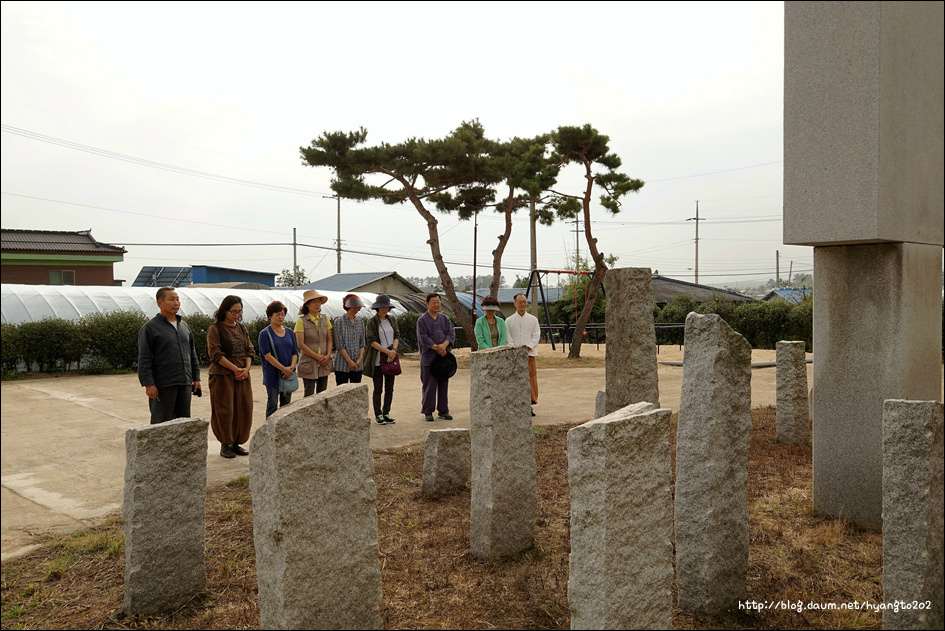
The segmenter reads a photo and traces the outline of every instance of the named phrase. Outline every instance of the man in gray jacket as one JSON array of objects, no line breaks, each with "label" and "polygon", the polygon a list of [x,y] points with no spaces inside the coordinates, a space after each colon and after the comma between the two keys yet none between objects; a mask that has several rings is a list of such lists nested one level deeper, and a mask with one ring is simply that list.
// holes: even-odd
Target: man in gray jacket
[{"label": "man in gray jacket", "polygon": [[200,373],[193,335],[188,326],[178,314],[180,307],[180,299],[173,287],[162,287],[157,291],[156,298],[160,312],[140,329],[138,337],[138,377],[148,396],[151,415],[151,425],[178,418],[189,418],[191,413],[191,397],[194,392],[200,397]]}]

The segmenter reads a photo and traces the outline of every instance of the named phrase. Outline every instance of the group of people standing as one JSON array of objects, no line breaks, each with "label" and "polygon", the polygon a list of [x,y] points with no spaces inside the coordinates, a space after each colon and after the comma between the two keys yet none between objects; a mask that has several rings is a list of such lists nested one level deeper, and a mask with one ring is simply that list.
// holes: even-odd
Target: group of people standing
[{"label": "group of people standing", "polygon": [[[259,333],[257,343],[262,360],[263,384],[267,391],[266,419],[289,402],[301,376],[305,397],[326,390],[329,373],[335,372],[336,384],[360,383],[363,375],[373,379],[373,411],[377,425],[395,424],[390,414],[396,375],[400,373],[398,353],[400,334],[396,321],[388,316],[392,306],[388,296],[380,293],[371,308],[377,313],[366,323],[357,313],[366,306],[356,294],[347,294],[342,301],[346,313],[332,321],[320,311],[328,298],[311,289],[303,293],[303,302],[293,330],[284,326],[288,308],[280,301],[271,302],[265,311],[271,323]],[[220,455],[226,458],[249,455],[243,446],[249,439],[252,425],[253,399],[250,371],[255,348],[248,329],[242,321],[243,307],[241,298],[232,294],[224,299],[215,313],[215,322],[207,329],[208,379],[211,401],[211,430],[221,445]],[[179,314],[181,299],[173,287],[162,287],[156,294],[159,313],[141,328],[138,339],[138,377],[148,396],[152,424],[191,416],[191,396],[202,396],[199,364],[192,332]],[[450,347],[455,343],[455,331],[450,318],[440,313],[440,297],[433,292],[426,297],[427,310],[417,321],[417,339],[420,349],[422,394],[421,411],[426,421],[433,421],[434,410],[440,419],[451,420],[448,397],[449,378],[456,372],[456,361]],[[480,349],[511,344],[529,348],[529,371],[532,405],[536,404],[538,395],[535,359],[540,332],[538,319],[526,312],[526,295],[517,293],[514,302],[517,312],[505,320],[496,317],[500,305],[494,297],[482,300],[485,316],[476,321],[475,333]]]},{"label": "group of people standing", "polygon": [[[422,412],[426,421],[434,421],[433,413],[435,409],[439,419],[453,420],[449,411],[448,394],[449,377],[456,371],[456,361],[449,349],[455,342],[455,331],[450,318],[440,315],[441,301],[436,293],[426,295],[427,312],[417,320],[417,341],[421,351]],[[527,299],[524,293],[519,293],[512,299],[517,311],[504,320],[496,316],[501,307],[499,301],[491,296],[483,299],[481,305],[484,315],[476,320],[474,330],[479,350],[508,345],[523,346],[528,349],[528,363],[531,405],[538,404],[537,370],[536,366],[537,348],[540,338],[540,323],[534,315],[527,313]],[[530,415],[536,416],[533,407]]]}]

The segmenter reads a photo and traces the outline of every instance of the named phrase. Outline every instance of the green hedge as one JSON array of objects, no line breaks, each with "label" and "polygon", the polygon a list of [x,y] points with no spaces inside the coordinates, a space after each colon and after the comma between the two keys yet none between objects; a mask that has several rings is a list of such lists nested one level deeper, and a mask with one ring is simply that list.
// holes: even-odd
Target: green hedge
[{"label": "green hedge", "polygon": [[[4,376],[10,375],[24,365],[28,371],[52,372],[78,368],[88,371],[132,370],[137,366],[137,332],[147,319],[142,312],[113,312],[88,316],[77,322],[48,318],[40,321],[0,327],[0,361]],[[689,312],[717,313],[756,348],[774,349],[778,340],[804,340],[808,351],[812,351],[812,297],[795,306],[783,301],[736,303],[721,299],[697,305],[689,297],[681,296],[661,308],[654,307],[654,322],[669,324],[683,324]],[[215,321],[210,316],[192,315],[185,318],[194,335],[198,358],[203,366],[209,363],[206,350],[206,330]],[[416,323],[421,314],[406,313],[397,317],[402,349],[409,352],[417,350]],[[657,341],[661,344],[683,343],[683,328],[671,329],[657,329]],[[269,323],[264,317],[247,323],[253,343],[257,343],[259,332]],[[454,316],[449,316],[456,327],[456,348],[469,347],[465,332],[457,325]],[[945,304],[943,304],[943,332],[945,332]],[[286,320],[285,325],[292,329],[294,322]]]},{"label": "green hedge", "polygon": [[[804,341],[808,352],[812,351],[812,296],[796,306],[784,301],[764,302],[745,302],[737,303],[719,298],[697,305],[687,296],[679,296],[660,309],[656,308],[654,313],[655,323],[684,324],[687,314],[693,311],[700,314],[717,314],[737,332],[744,336],[754,349],[775,349],[779,340],[793,340]],[[684,344],[684,328],[657,329],[657,340],[659,344]]]},{"label": "green hedge", "polygon": [[149,319],[141,312],[126,312],[116,311],[105,314],[92,314],[81,319],[79,325],[87,334],[89,341],[89,351],[92,356],[102,361],[105,365],[117,370],[128,370],[136,368],[138,355],[137,342],[138,331]]}]

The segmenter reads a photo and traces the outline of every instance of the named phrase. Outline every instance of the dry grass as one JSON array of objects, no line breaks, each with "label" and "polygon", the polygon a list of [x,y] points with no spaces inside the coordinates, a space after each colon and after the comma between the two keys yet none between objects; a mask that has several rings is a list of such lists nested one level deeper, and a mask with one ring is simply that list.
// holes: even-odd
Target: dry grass
[{"label": "dry grass", "polygon": [[[423,446],[375,452],[383,594],[382,611],[386,628],[570,628],[567,596],[569,521],[565,425],[535,428],[540,498],[535,548],[512,558],[483,563],[470,556],[468,535],[469,491],[431,500],[420,495]],[[870,611],[806,611],[807,603],[881,602],[881,536],[855,529],[844,521],[811,516],[811,449],[774,443],[774,410],[754,409],[749,488],[751,548],[748,582],[749,600],[804,603],[805,611],[770,609],[761,612],[735,611],[711,617],[674,612],[675,628],[880,628],[880,615]],[[2,564],[2,628],[161,628],[257,628],[259,620],[253,547],[251,502],[246,477],[208,492],[207,517],[208,593],[164,617],[122,617],[123,555],[121,522],[118,518],[88,531],[53,539],[29,556]]]}]

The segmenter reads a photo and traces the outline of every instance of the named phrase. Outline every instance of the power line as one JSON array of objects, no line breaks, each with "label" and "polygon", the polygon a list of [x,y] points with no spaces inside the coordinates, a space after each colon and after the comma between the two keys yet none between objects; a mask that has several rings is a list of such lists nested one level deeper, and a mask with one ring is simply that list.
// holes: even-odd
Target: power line
[{"label": "power line", "polygon": [[655,180],[647,180],[646,183],[653,183],[671,181],[675,180],[706,176],[756,168],[770,165],[783,163],[783,159],[782,160],[774,161],[742,167],[698,174],[659,179]]},{"label": "power line", "polygon": [[185,175],[240,185],[288,193],[311,196],[323,196],[325,192],[292,188],[230,177],[167,164],[98,148],[2,124],[2,131],[11,134],[104,157]]}]

